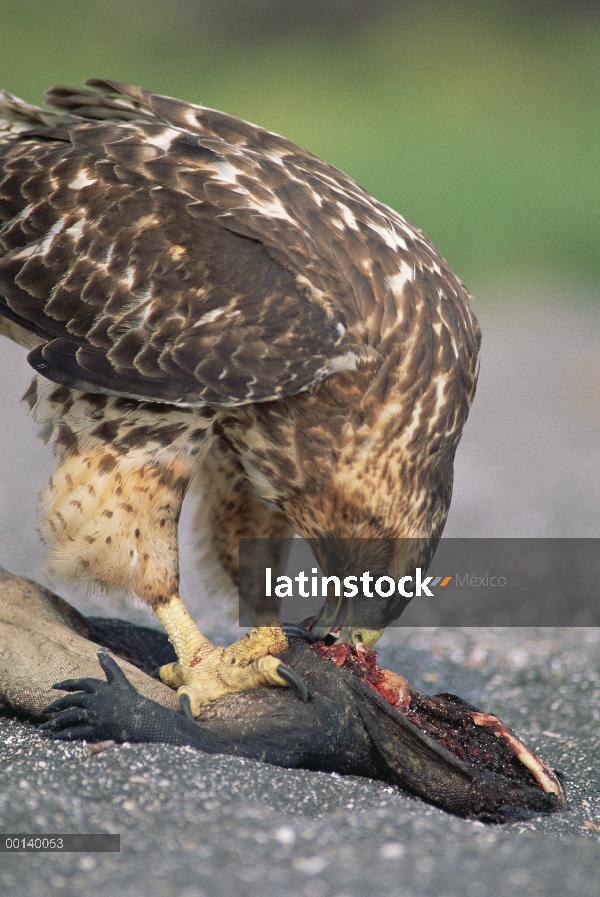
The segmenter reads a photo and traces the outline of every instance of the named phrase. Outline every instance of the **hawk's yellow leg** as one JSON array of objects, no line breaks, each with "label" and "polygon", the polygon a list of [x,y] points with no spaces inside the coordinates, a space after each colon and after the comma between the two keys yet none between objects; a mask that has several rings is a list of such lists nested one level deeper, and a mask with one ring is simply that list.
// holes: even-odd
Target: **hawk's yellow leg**
[{"label": "hawk's yellow leg", "polygon": [[155,607],[155,611],[165,628],[179,659],[178,663],[168,664],[160,668],[160,679],[171,687],[177,688],[182,708],[187,710],[187,695],[192,714],[196,717],[201,706],[227,694],[268,685],[284,686],[295,685],[302,697],[301,680],[272,654],[283,652],[289,648],[289,642],[281,629],[277,626],[254,629],[228,647],[217,646],[202,634],[192,619],[180,597],[174,594],[168,603]]}]

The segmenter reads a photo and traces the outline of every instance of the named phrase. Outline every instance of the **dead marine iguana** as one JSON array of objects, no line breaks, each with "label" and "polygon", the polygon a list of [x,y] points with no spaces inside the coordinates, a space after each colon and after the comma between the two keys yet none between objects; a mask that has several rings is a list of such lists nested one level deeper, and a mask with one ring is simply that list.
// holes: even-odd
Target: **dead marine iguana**
[{"label": "dead marine iguana", "polygon": [[[236,755],[281,766],[364,776],[388,782],[456,815],[499,823],[559,810],[566,802],[560,779],[498,720],[452,695],[427,696],[411,688],[403,678],[377,666],[375,651],[342,645],[328,648],[322,642],[312,646],[299,637],[292,637],[284,662],[306,682],[309,698],[305,703],[292,691],[274,688],[231,694],[203,707],[196,721],[140,695],[105,649],[97,654],[107,680],[87,678],[58,682],[54,687],[67,693],[42,711],[54,715],[41,728],[55,738],[162,743],[191,746],[206,752]],[[127,660],[148,669],[143,629],[119,621],[91,620],[94,641],[122,655],[124,645]],[[152,632],[153,652],[151,663],[172,660],[171,647],[159,633]]]}]

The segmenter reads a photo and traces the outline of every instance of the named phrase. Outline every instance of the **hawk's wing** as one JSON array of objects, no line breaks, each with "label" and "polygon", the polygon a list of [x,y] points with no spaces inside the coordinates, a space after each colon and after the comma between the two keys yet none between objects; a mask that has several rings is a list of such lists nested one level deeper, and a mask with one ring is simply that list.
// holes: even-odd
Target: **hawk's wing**
[{"label": "hawk's wing", "polygon": [[[29,355],[31,364],[48,378],[80,389],[173,403],[233,405],[278,398],[308,389],[335,371],[353,368],[366,350],[347,330],[347,317],[356,318],[356,288],[365,292],[364,278],[358,278],[353,292],[351,272],[358,260],[349,258],[341,211],[332,215],[332,196],[323,195],[323,176],[339,194],[352,181],[281,138],[229,116],[120,84],[96,82],[99,91],[51,90],[49,100],[67,110],[61,114],[35,108],[5,94],[0,97],[0,158],[0,311],[46,341]],[[119,89],[132,99],[112,95]],[[330,217],[322,214],[325,201]]]},{"label": "hawk's wing", "polygon": [[[273,169],[280,167],[257,148],[246,164],[234,145],[209,133],[201,140],[178,121],[175,128],[137,111],[134,122],[86,122],[72,114],[34,122],[36,110],[11,99],[10,118],[20,115],[30,127],[11,135],[2,146],[3,176],[0,187],[1,244],[0,287],[2,312],[48,341],[29,356],[33,366],[47,377],[74,387],[166,402],[238,404],[276,398],[308,389],[332,372],[355,364],[343,312],[305,276],[300,283],[283,250],[275,260],[259,239],[233,232],[252,228],[236,217],[237,208],[270,218],[266,224],[277,231],[278,215],[289,215],[276,196]],[[97,117],[118,118],[118,100],[92,94]],[[193,108],[179,105],[190,117]]]}]

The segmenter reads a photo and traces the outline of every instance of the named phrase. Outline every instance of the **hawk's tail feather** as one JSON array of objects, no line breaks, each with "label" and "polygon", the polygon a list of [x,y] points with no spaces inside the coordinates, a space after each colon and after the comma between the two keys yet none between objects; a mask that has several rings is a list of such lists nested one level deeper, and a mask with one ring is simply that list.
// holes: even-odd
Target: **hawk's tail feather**
[{"label": "hawk's tail feather", "polygon": [[178,99],[153,92],[144,88],[122,82],[103,79],[87,79],[84,83],[88,89],[57,86],[45,91],[48,104],[65,111],[76,120],[138,121],[142,120],[165,123],[175,127],[197,131],[199,127],[197,115],[203,116],[211,111],[194,104],[184,102]]},{"label": "hawk's tail feather", "polygon": [[0,119],[17,125],[16,130],[22,130],[33,125],[41,125],[52,128],[63,125],[71,125],[77,122],[77,118],[73,115],[63,114],[36,106],[25,101],[5,90],[0,90]]},{"label": "hawk's tail feather", "polygon": [[[122,122],[146,121],[157,122],[204,137],[213,136],[241,146],[257,147],[270,152],[297,154],[299,149],[280,135],[270,132],[219,111],[164,95],[133,85],[105,79],[87,79],[83,88],[74,88],[58,85],[46,91],[46,102],[61,112],[55,112],[31,105],[5,92],[0,91],[0,132],[7,129],[1,122],[2,117],[8,119],[8,131],[22,131],[33,125],[50,127],[55,129],[99,121]],[[312,164],[325,165],[312,157]],[[57,133],[41,135],[62,138]],[[338,172],[338,176],[348,180],[345,176]]]},{"label": "hawk's tail feather", "polygon": [[96,79],[88,79],[84,83],[92,89],[55,86],[46,91],[46,100],[48,104],[65,111],[74,117],[90,120],[130,121],[143,119],[156,121],[157,117],[148,104],[148,98],[151,92],[119,82]]},{"label": "hawk's tail feather", "polygon": [[[160,121],[174,127],[202,134],[211,133],[215,124],[212,120],[216,115],[217,120],[224,119],[231,123],[244,124],[225,115],[205,107],[151,91],[141,87],[116,81],[99,79],[87,79],[84,83],[96,91],[95,95],[109,111],[112,103],[117,103],[119,109],[130,109],[132,119],[136,116],[155,121]],[[215,133],[219,133],[218,124]]]},{"label": "hawk's tail feather", "polygon": [[[58,85],[46,91],[46,100],[56,111],[31,104],[5,90],[0,90],[0,120],[7,121],[9,130],[20,131],[36,126],[48,128],[72,127],[85,121],[107,120],[112,121],[131,121],[143,119],[154,121],[161,118],[150,107],[148,100],[152,96],[151,92],[116,82],[92,80],[85,83],[98,89],[72,88]],[[7,130],[1,124],[0,130]]]}]

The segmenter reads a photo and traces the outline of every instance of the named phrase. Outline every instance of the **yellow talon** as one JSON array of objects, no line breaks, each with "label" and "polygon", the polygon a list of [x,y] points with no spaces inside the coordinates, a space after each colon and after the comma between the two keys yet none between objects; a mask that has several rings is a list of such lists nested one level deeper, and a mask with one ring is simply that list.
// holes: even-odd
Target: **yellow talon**
[{"label": "yellow talon", "polygon": [[158,674],[163,683],[174,689],[177,689],[184,684],[185,680],[181,666],[179,662],[174,662],[161,666]]},{"label": "yellow talon", "polygon": [[179,596],[175,594],[168,603],[157,608],[157,614],[163,623],[180,661],[162,666],[159,672],[161,680],[177,691],[182,708],[197,717],[202,706],[228,694],[264,686],[293,686],[303,702],[309,699],[306,688],[300,677],[274,656],[289,649],[288,639],[279,626],[255,628],[227,648],[214,645],[196,627]]}]

